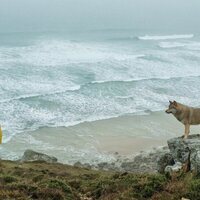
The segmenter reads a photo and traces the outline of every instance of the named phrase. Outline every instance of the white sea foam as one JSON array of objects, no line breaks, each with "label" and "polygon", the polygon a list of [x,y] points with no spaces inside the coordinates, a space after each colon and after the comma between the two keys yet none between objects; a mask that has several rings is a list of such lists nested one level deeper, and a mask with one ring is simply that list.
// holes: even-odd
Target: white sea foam
[{"label": "white sea foam", "polygon": [[162,48],[174,48],[183,47],[187,46],[187,43],[172,42],[162,42],[158,45]]},{"label": "white sea foam", "polygon": [[193,42],[160,42],[159,45],[161,48],[171,49],[169,48],[183,48],[187,50],[200,50],[200,42],[196,42],[192,41]]},{"label": "white sea foam", "polygon": [[154,35],[149,36],[151,35],[140,36],[139,39],[142,40],[167,40],[182,39],[189,39],[194,37],[194,35],[192,34],[187,34],[185,35],[156,35],[152,36]]},{"label": "white sea foam", "polygon": [[[163,49],[157,48],[157,44],[149,48],[140,41],[127,47],[125,42],[125,49],[120,45],[97,42],[75,42],[55,39],[51,40],[37,41],[30,45],[26,46],[18,46],[0,47],[0,109],[1,111],[0,120],[6,133],[4,142],[8,142],[12,135],[17,134],[26,130],[35,130],[42,126],[68,126],[87,121],[91,121],[119,116],[128,113],[140,113],[146,110],[162,110],[165,103],[170,99],[178,99],[184,102],[198,104],[198,101],[200,92],[198,87],[193,88],[195,80],[195,85],[199,85],[198,77],[200,73],[199,63],[193,58],[200,59],[198,51],[190,51],[190,49],[198,49],[198,44],[189,42],[161,43]],[[180,49],[169,49],[184,45],[185,52]],[[184,88],[178,83],[186,80]],[[195,91],[192,97],[189,91]],[[185,59],[189,55],[192,59]]]}]

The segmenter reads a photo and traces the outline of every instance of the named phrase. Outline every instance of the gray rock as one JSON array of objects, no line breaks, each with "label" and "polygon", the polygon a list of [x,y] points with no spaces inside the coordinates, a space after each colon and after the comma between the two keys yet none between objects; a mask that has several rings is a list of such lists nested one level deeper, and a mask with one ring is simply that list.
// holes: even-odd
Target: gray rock
[{"label": "gray rock", "polygon": [[194,171],[197,173],[195,174],[200,174],[200,135],[199,134],[195,135],[190,135],[187,140],[180,137],[168,140],[168,145],[171,153],[175,161],[176,162],[178,162],[182,163],[183,167]]},{"label": "gray rock", "polygon": [[169,152],[169,149],[166,147],[162,147],[160,148],[156,148],[149,152],[143,152],[139,154],[136,157],[135,155],[129,156],[122,156],[116,155],[116,160],[113,162],[103,162],[90,165],[91,164],[78,162],[74,163],[74,166],[77,167],[93,169],[98,170],[114,171],[121,172],[126,172],[145,173],[143,172],[150,173],[156,173],[157,171],[157,162],[160,158],[162,156]]},{"label": "gray rock", "polygon": [[103,163],[100,163],[97,165],[99,169],[104,169],[110,167],[107,165],[110,165],[106,162],[101,162]]},{"label": "gray rock", "polygon": [[91,169],[92,167],[93,166],[88,163],[86,163],[82,164],[82,163],[78,161],[79,162],[74,163],[74,165],[72,166],[82,168]]},{"label": "gray rock", "polygon": [[169,149],[165,147],[161,147],[163,148],[154,149],[153,151],[149,152],[144,152],[136,156],[131,160],[129,158],[129,161],[123,161],[121,165],[122,172],[123,171],[134,172],[139,173],[143,173],[145,172],[150,173],[154,173],[158,172],[158,162],[161,158],[163,156],[168,153],[169,153]]},{"label": "gray rock", "polygon": [[75,162],[73,166],[76,167],[83,167],[82,163],[78,161],[79,162]]},{"label": "gray rock", "polygon": [[49,156],[45,154],[36,152],[32,150],[26,150],[20,161],[24,162],[39,161],[44,161],[48,163],[55,163],[57,162],[57,158],[53,157],[54,156]]},{"label": "gray rock", "polygon": [[109,162],[104,162],[97,164],[97,167],[96,168],[101,170],[112,171],[122,171],[118,168],[117,163],[118,162],[107,163]]},{"label": "gray rock", "polygon": [[178,162],[173,165],[170,165],[166,166],[165,171],[164,169],[165,174],[167,172],[171,173],[172,172],[177,172],[181,170],[182,168],[182,163]]},{"label": "gray rock", "polygon": [[121,165],[121,170],[122,168],[124,172],[125,171],[131,172],[137,170],[135,169],[139,170],[139,164],[137,164],[137,163],[133,161],[128,161],[130,162],[122,162]]},{"label": "gray rock", "polygon": [[191,161],[191,166],[192,164],[191,169],[193,169],[193,171],[194,171],[196,176],[200,177],[200,151],[197,151],[196,154],[192,154],[190,159]]},{"label": "gray rock", "polygon": [[163,173],[165,172],[165,168],[168,166],[172,166],[176,163],[175,162],[171,153],[167,153],[163,155],[162,155],[158,161],[157,164],[157,169],[159,173]]}]

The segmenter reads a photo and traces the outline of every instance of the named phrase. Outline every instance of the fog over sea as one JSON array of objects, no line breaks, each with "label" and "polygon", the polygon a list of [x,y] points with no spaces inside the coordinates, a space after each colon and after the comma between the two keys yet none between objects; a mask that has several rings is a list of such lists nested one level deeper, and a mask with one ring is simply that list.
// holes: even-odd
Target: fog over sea
[{"label": "fog over sea", "polygon": [[148,115],[156,111],[163,111],[166,107],[169,99],[175,99],[186,104],[196,106],[200,106],[200,34],[191,32],[185,33],[160,33],[132,30],[113,30],[106,29],[81,32],[31,32],[25,33],[21,32],[5,33],[0,33],[0,121],[4,133],[3,144],[9,143],[13,137],[21,137],[21,133],[37,130],[42,127],[67,127],[81,123],[122,116],[137,115]]}]

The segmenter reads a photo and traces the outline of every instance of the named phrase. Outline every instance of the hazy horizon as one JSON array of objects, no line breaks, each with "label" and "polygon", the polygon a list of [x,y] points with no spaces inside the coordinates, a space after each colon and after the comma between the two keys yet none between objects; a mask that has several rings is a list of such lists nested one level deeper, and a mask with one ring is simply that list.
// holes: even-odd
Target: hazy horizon
[{"label": "hazy horizon", "polygon": [[174,1],[172,0],[165,2],[158,0],[103,0],[99,1],[95,0],[45,0],[41,1],[37,0],[18,0],[14,1],[10,0],[0,0],[0,32],[31,31],[54,31],[85,30],[108,29],[152,29],[190,31],[195,30],[199,30],[198,24],[199,20],[199,15],[200,2],[196,0],[187,1],[179,0]]}]

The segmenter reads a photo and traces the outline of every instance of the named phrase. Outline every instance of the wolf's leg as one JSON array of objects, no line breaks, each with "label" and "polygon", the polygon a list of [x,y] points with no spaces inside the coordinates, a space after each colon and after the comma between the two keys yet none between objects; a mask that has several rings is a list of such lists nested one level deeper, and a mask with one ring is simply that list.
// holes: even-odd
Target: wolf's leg
[{"label": "wolf's leg", "polygon": [[189,124],[185,124],[185,130],[184,139],[187,139],[190,131],[190,125]]}]

